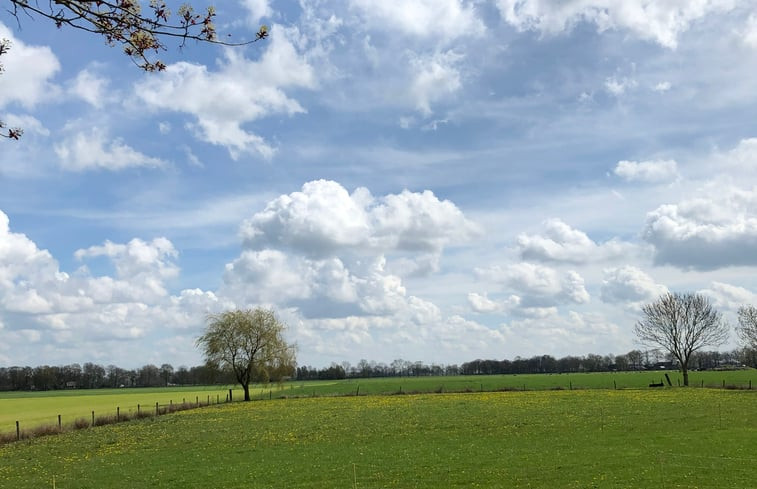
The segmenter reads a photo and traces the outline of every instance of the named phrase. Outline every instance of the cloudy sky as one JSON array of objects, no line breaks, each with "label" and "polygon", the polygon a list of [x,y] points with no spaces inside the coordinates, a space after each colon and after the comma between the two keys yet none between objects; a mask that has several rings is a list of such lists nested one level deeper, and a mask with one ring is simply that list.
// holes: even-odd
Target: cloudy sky
[{"label": "cloudy sky", "polygon": [[0,13],[0,36],[13,41],[0,82],[0,120],[26,130],[21,141],[0,141],[0,366],[88,362],[134,367],[148,363],[199,364],[202,360],[194,345],[208,313],[260,305],[273,307],[289,326],[288,337],[298,345],[298,363],[319,366],[342,361],[407,359],[442,363],[543,354],[624,353],[638,346],[631,331],[641,306],[667,291],[698,291],[708,295],[730,321],[738,305],[757,302],[757,7],[752,0],[299,0],[216,1],[218,33],[239,41],[251,39],[262,22],[270,26],[271,37],[263,42],[236,48],[167,42],[165,73],[143,74],[122,52],[90,34],[54,27],[44,20]]}]

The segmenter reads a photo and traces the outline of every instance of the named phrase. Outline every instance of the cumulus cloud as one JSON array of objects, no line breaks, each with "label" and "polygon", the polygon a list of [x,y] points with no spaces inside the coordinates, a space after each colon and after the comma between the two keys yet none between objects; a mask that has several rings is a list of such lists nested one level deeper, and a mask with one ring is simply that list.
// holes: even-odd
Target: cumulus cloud
[{"label": "cumulus cloud", "polygon": [[275,149],[261,137],[246,129],[244,125],[262,118],[278,114],[292,115],[306,112],[300,103],[286,94],[285,89],[314,88],[316,81],[314,69],[298,51],[283,27],[272,26],[269,46],[258,61],[247,60],[238,50],[225,50],[217,71],[209,71],[206,66],[182,62],[169,65],[162,74],[148,76],[135,86],[136,95],[150,107],[186,113],[194,117],[196,121],[194,127],[199,138],[209,143],[225,147],[235,160],[241,153],[258,154],[264,157],[271,157]]},{"label": "cumulus cloud", "polygon": [[63,169],[72,171],[103,170],[117,171],[132,167],[159,167],[167,164],[163,160],[148,156],[134,149],[119,138],[111,139],[103,128],[93,126],[89,131],[77,132],[73,135],[64,139],[53,147]]},{"label": "cumulus cloud", "polygon": [[178,254],[173,245],[168,239],[161,237],[148,242],[136,238],[125,244],[120,244],[107,241],[102,245],[90,247],[86,249],[80,249],[75,252],[75,257],[80,260],[87,258],[102,256],[109,257],[115,265],[118,277],[123,278],[131,278],[146,274],[154,274],[162,278],[172,278],[178,274],[178,267],[172,261]]},{"label": "cumulus cloud", "polygon": [[721,282],[713,281],[709,287],[698,292],[712,298],[714,306],[718,309],[736,312],[740,306],[751,304],[757,304],[757,294],[743,287]]},{"label": "cumulus cloud", "polygon": [[376,2],[369,0],[350,0],[350,6],[359,13],[370,26],[381,31],[386,31],[387,26],[392,26],[392,30],[401,32],[415,37],[441,39],[450,41],[460,37],[476,36],[482,34],[485,30],[484,24],[478,17],[475,7],[467,1],[455,0],[387,0],[380,2]]},{"label": "cumulus cloud", "polygon": [[676,49],[678,42],[678,37],[689,29],[694,22],[712,14],[732,9],[736,4],[731,0],[711,0],[692,2],[651,2],[643,0],[497,0],[497,5],[504,20],[520,30],[533,30],[545,34],[554,35],[569,31],[577,24],[583,22],[595,24],[599,32],[612,29],[629,31],[641,39],[655,42],[667,48]]},{"label": "cumulus cloud", "polygon": [[505,266],[505,267],[496,266],[485,269],[476,269],[477,276],[502,284],[505,289],[514,293],[515,297],[508,298],[508,303],[525,309],[530,308],[550,307],[565,303],[575,303],[579,304],[588,302],[591,298],[585,288],[585,283],[583,277],[575,271],[559,272],[555,269],[532,263],[523,262]]},{"label": "cumulus cloud", "polygon": [[295,250],[306,255],[327,256],[346,250],[356,252],[381,253],[395,251],[403,251],[438,254],[446,245],[466,241],[478,232],[477,226],[468,220],[452,202],[438,199],[431,191],[417,192],[405,191],[375,199],[366,188],[358,188],[351,194],[337,182],[318,180],[304,184],[301,191],[281,196],[268,203],[265,209],[243,223],[241,233],[246,246],[252,248],[281,247]]},{"label": "cumulus cloud", "polygon": [[85,265],[70,274],[60,270],[58,262],[47,250],[41,250],[28,236],[11,231],[8,216],[0,211],[0,319],[9,335],[20,333],[43,344],[40,348],[83,348],[91,341],[118,342],[151,336],[163,331],[190,328],[199,329],[206,314],[233,305],[212,293],[195,289],[185,290],[176,295],[169,295],[166,282],[176,277],[179,269],[174,262],[176,251],[171,242],[162,237],[149,241],[135,239],[123,244],[110,242],[77,251],[74,256],[84,261],[104,257],[113,265],[116,274],[93,276]]},{"label": "cumulus cloud", "polygon": [[427,335],[426,341],[439,341],[431,329],[448,323],[436,305],[409,292],[402,278],[423,269],[432,274],[445,247],[466,241],[479,231],[452,202],[439,200],[432,192],[404,192],[376,197],[363,187],[350,192],[336,182],[320,180],[305,183],[300,191],[279,196],[241,225],[243,250],[239,257],[227,265],[220,294],[239,304],[270,304],[293,315],[298,342],[317,352],[354,356],[354,352],[391,339],[406,344],[418,341],[418,335]]},{"label": "cumulus cloud", "polygon": [[733,149],[715,155],[714,160],[723,164],[743,170],[754,171],[757,167],[757,138],[749,138],[740,140],[738,144]]},{"label": "cumulus cloud", "polygon": [[604,278],[602,283],[600,297],[603,302],[617,304],[623,304],[630,309],[637,310],[643,305],[655,300],[668,291],[667,287],[657,283],[647,274],[639,268],[631,266],[625,266],[614,268],[604,269]]},{"label": "cumulus cloud", "polygon": [[10,103],[15,102],[26,108],[31,108],[41,102],[54,98],[61,90],[50,81],[60,69],[60,63],[49,47],[29,46],[13,36],[13,32],[0,22],[0,38],[7,39],[11,42],[10,51],[2,56],[2,60],[5,70],[2,75],[3,88],[0,92],[0,107],[4,107]]},{"label": "cumulus cloud", "polygon": [[628,181],[634,182],[655,183],[660,183],[673,181],[679,177],[676,160],[658,160],[642,161],[640,162],[623,160],[618,162],[614,170],[614,174]]},{"label": "cumulus cloud", "polygon": [[633,245],[613,239],[599,244],[588,237],[584,232],[571,227],[559,219],[550,219],[544,222],[544,233],[535,235],[520,234],[517,238],[517,250],[523,259],[547,262],[560,262],[580,264],[595,261],[603,261],[627,254],[633,250]]},{"label": "cumulus cloud", "polygon": [[84,69],[78,73],[76,77],[70,83],[69,90],[71,94],[82,99],[97,109],[101,108],[109,99],[111,95],[107,92],[109,80],[96,74],[90,70]]},{"label": "cumulus cloud", "polygon": [[[517,349],[522,355],[549,354],[560,356],[568,354],[575,354],[580,351],[589,352],[597,352],[600,345],[612,344],[616,348],[623,348],[623,337],[621,328],[611,320],[599,314],[570,311],[564,314],[558,314],[556,310],[548,316],[549,321],[545,321],[546,317],[528,317],[511,321],[503,328],[509,335],[511,342],[517,343]],[[566,350],[567,343],[571,345],[570,350]],[[627,341],[627,348],[631,348],[630,341]]]},{"label": "cumulus cloud", "polygon": [[688,269],[715,269],[728,266],[757,264],[757,256],[754,252],[757,247],[757,188],[743,189],[733,186],[711,185],[695,191],[702,196],[684,200],[676,204],[662,205],[647,214],[642,236],[647,242],[654,246],[655,262],[659,264],[669,264]]}]

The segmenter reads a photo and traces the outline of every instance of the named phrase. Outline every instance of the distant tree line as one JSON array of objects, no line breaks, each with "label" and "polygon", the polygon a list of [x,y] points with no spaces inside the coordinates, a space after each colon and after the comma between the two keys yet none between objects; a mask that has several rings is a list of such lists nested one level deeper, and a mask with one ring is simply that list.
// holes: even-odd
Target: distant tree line
[{"label": "distant tree line", "polygon": [[[658,350],[633,350],[623,355],[603,355],[569,356],[558,358],[548,355],[509,359],[477,359],[457,365],[429,364],[398,359],[388,363],[362,360],[355,365],[345,362],[322,368],[298,366],[293,377],[298,380],[334,380],[351,378],[480,375],[541,373],[565,373],[644,370],[660,368],[676,368],[670,357]],[[104,366],[92,363],[58,366],[12,367],[0,367],[0,391],[115,388],[126,387],[155,387],[179,385],[194,385],[233,384],[237,382],[232,372],[209,365],[175,368],[169,364],[163,364],[159,367],[151,364],[135,369],[125,369],[112,365]],[[745,366],[757,367],[757,350],[748,348],[724,352],[714,351],[694,352],[689,367],[696,370],[704,370]]]},{"label": "distant tree line", "polygon": [[[419,376],[480,375],[510,374],[565,373],[620,371],[633,371],[666,368],[677,368],[670,355],[657,350],[633,350],[623,355],[605,355],[589,354],[585,356],[569,356],[558,358],[548,355],[541,355],[528,358],[517,357],[512,360],[478,359],[460,364],[443,365],[414,362],[398,359],[389,364],[362,359],[356,366],[346,362],[339,364],[333,363],[328,367],[319,369],[309,366],[299,366],[296,370],[296,379],[301,380],[334,380],[352,378]],[[692,356],[690,368],[701,370],[747,366],[757,367],[757,349],[745,348],[726,352],[712,351],[695,352]]]},{"label": "distant tree line", "polygon": [[236,382],[232,374],[206,365],[190,367],[182,366],[175,369],[171,364],[164,364],[159,367],[151,364],[135,369],[125,369],[112,365],[104,366],[92,363],[52,366],[22,367],[18,366],[0,367],[0,390],[57,390],[70,388],[85,389],[131,387],[155,387],[175,385],[193,385],[230,384]]}]

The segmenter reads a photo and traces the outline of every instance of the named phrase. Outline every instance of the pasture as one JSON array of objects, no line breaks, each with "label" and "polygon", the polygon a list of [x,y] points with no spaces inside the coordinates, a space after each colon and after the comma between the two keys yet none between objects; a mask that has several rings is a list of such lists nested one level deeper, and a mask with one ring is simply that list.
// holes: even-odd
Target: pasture
[{"label": "pasture", "polygon": [[51,487],[55,478],[56,488],[125,488],[129,487],[370,488],[509,487],[522,488],[741,488],[753,486],[757,475],[757,459],[753,448],[757,433],[757,391],[698,389],[659,389],[625,390],[577,390],[298,398],[227,404],[0,446],[0,487],[29,488]]},{"label": "pasture", "polygon": [[[511,390],[645,389],[649,383],[664,382],[665,371],[633,372],[472,376],[426,377],[404,377],[315,381],[291,381],[283,384],[257,385],[251,386],[251,395],[254,400],[300,397],[314,397],[348,395],[376,395],[417,393],[476,392]],[[112,416],[118,411],[133,415],[139,409],[146,412],[154,412],[156,402],[162,407],[185,402],[192,404],[198,401],[202,404],[224,402],[229,388],[233,389],[233,400],[241,400],[243,396],[240,386],[194,386],[186,387],[80,390],[33,392],[0,392],[0,434],[15,432],[15,422],[19,421],[22,430],[42,425],[55,425],[60,414],[64,427],[69,426],[77,419],[90,420],[92,411],[97,415]],[[690,372],[691,386],[749,388],[753,380],[757,390],[757,370]],[[679,372],[668,372],[672,385],[677,386],[681,380]]]}]

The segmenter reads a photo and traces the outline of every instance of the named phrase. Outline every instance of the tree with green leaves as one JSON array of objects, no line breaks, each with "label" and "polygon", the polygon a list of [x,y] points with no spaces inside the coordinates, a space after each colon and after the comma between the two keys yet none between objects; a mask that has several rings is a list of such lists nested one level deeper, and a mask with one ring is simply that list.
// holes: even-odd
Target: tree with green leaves
[{"label": "tree with green leaves", "polygon": [[279,381],[293,374],[296,368],[295,351],[294,347],[286,342],[283,336],[285,326],[276,316],[272,310],[256,308],[254,309],[228,311],[208,316],[208,323],[204,334],[197,339],[197,344],[202,350],[207,363],[231,371],[244,390],[244,401],[250,401],[249,386],[252,382],[268,382],[272,380]]},{"label": "tree with green leaves", "polygon": [[678,362],[685,386],[689,385],[688,367],[690,358],[693,353],[708,345],[717,346],[726,341],[728,336],[728,325],[706,296],[694,293],[666,293],[655,301],[642,307],[642,319],[636,323],[634,330],[638,338],[644,343],[660,347],[672,355]]},{"label": "tree with green leaves", "polygon": [[[219,39],[213,21],[216,15],[215,7],[209,6],[200,14],[188,3],[180,5],[174,17],[164,0],[150,0],[147,8],[143,8],[141,0],[59,0],[40,2],[33,0],[5,0],[11,6],[7,10],[20,25],[23,17],[40,18],[50,21],[58,28],[72,28],[100,35],[109,46],[122,46],[124,53],[140,68],[148,72],[161,71],[167,67],[156,55],[166,49],[166,40],[175,38],[181,48],[190,40],[230,46],[239,46],[265,39],[268,35],[268,28],[264,25],[247,41],[233,42],[228,39]],[[12,139],[19,139],[23,132],[21,128],[7,128],[0,120],[0,136]],[[7,53],[11,46],[10,40],[0,38],[0,56]]]}]

